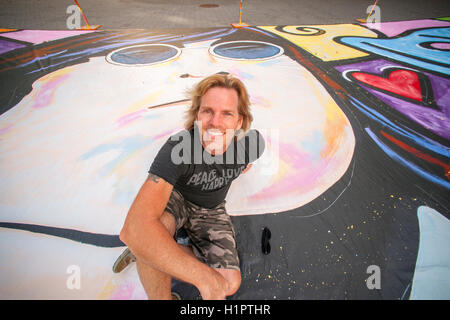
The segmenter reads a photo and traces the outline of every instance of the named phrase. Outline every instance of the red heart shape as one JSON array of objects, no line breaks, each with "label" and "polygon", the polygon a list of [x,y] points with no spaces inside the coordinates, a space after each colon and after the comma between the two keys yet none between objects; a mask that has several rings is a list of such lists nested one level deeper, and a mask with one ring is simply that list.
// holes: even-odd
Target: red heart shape
[{"label": "red heart shape", "polygon": [[387,78],[371,74],[360,72],[353,72],[352,76],[359,81],[369,85],[373,87],[387,91],[402,96],[419,101],[422,101],[422,96],[420,84],[418,75],[414,72],[409,70],[400,69],[390,72]]}]

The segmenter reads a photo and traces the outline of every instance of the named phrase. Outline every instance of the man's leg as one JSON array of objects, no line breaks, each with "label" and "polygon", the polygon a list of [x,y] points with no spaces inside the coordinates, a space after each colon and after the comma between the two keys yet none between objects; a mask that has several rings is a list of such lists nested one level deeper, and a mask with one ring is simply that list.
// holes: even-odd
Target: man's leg
[{"label": "man's leg", "polygon": [[[138,273],[142,284],[144,288],[149,299],[156,300],[171,300],[171,277],[165,273],[159,271],[141,262],[137,259],[136,261]],[[180,244],[179,246],[182,250],[194,257],[196,256],[193,253],[192,248]]]},{"label": "man's leg", "polygon": [[234,228],[231,219],[227,213],[226,213],[225,202],[214,208],[208,209],[199,207],[191,204],[191,214],[185,228],[192,243],[195,244],[196,254],[200,260],[210,266],[221,275],[228,282],[228,289],[225,295],[230,296],[237,292],[241,284],[241,273],[239,267],[240,266],[237,249]]},{"label": "man's leg", "polygon": [[144,288],[147,295],[148,299],[157,300],[171,300],[171,280],[170,276],[151,267],[141,262],[137,258],[136,264],[140,280]]},{"label": "man's leg", "polygon": [[[137,258],[136,261],[138,273],[142,284],[144,288],[149,299],[156,300],[171,300],[171,277],[167,274],[155,269],[148,265],[142,262]],[[170,213],[164,212],[160,219],[161,222],[166,228],[172,237],[174,236],[175,232],[175,219]]]},{"label": "man's leg", "polygon": [[227,281],[229,285],[229,291],[227,292],[227,296],[231,296],[237,292],[241,284],[241,274],[239,270],[231,269],[218,268],[214,268],[214,270],[221,274]]}]

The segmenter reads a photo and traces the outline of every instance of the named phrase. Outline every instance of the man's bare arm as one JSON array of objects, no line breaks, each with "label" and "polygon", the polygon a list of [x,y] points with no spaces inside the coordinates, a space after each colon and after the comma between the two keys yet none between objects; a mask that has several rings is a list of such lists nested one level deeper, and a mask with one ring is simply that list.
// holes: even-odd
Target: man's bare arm
[{"label": "man's bare arm", "polygon": [[247,165],[247,166],[242,172],[244,175],[249,169],[250,171],[250,167],[251,168],[253,164],[251,163]]},{"label": "man's bare arm", "polygon": [[202,292],[203,287],[212,285],[213,286],[225,281],[221,275],[185,252],[178,246],[169,232],[160,220],[169,199],[173,186],[161,178],[150,173],[147,179],[142,186],[137,195],[129,211],[120,235],[120,239],[126,244],[138,259],[156,269],[166,273],[183,281],[193,284]]}]

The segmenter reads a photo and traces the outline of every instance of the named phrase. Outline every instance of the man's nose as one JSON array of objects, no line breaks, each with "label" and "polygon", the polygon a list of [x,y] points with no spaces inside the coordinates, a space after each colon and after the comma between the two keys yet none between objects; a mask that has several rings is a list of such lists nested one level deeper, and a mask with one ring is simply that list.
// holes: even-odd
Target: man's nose
[{"label": "man's nose", "polygon": [[219,127],[221,123],[221,121],[220,114],[216,113],[214,113],[211,118],[210,121],[210,125],[214,127]]}]

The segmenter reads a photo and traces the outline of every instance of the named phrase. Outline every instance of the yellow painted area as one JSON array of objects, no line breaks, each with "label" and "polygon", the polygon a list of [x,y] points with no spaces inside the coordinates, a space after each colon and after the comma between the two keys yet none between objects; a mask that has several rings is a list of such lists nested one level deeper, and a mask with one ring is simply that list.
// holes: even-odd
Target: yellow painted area
[{"label": "yellow painted area", "polygon": [[151,92],[151,93],[132,105],[127,109],[126,110],[125,114],[127,114],[133,112],[150,107],[154,104],[158,104],[154,102],[163,94],[162,90],[157,90],[159,91]]},{"label": "yellow painted area", "polygon": [[209,62],[213,64],[216,63],[217,63],[217,61],[215,57],[211,54],[208,54]]},{"label": "yellow painted area", "polygon": [[63,77],[70,74],[72,72],[73,68],[73,67],[70,66],[65,68],[57,70],[56,71],[46,75],[39,79],[38,81],[42,83],[46,83],[59,80]]},{"label": "yellow painted area", "polygon": [[356,36],[377,38],[377,34],[359,25],[345,24],[339,24],[337,25],[325,25],[303,26],[287,26],[283,27],[283,31],[278,31],[275,26],[263,26],[259,28],[272,32],[284,38],[324,61],[330,61],[357,58],[367,56],[368,54],[339,43],[333,39],[340,36]]},{"label": "yellow painted area", "polygon": [[326,142],[326,148],[323,149],[320,154],[322,158],[331,158],[341,144],[341,143],[345,129],[345,127],[349,125],[348,121],[344,113],[338,106],[334,100],[329,96],[322,93],[319,88],[317,84],[310,77],[306,77],[309,83],[311,88],[313,88],[314,94],[318,100],[321,106],[325,107],[326,121],[324,128],[324,138]]},{"label": "yellow painted area", "polygon": [[287,177],[292,169],[290,165],[285,161],[281,158],[279,160],[279,167],[277,175],[274,175],[272,178],[272,183],[277,183]]},{"label": "yellow painted area", "polygon": [[344,115],[341,111],[336,109],[332,103],[325,105],[327,118],[326,119],[326,124],[324,130],[324,139],[327,141],[325,149],[321,151],[321,158],[331,158],[333,154],[337,151],[337,148],[341,145],[344,133],[344,129],[348,124],[347,120]]},{"label": "yellow painted area", "polygon": [[118,286],[116,285],[110,280],[105,286],[102,291],[98,294],[96,298],[99,300],[106,300],[110,298],[110,297],[117,288]]}]

